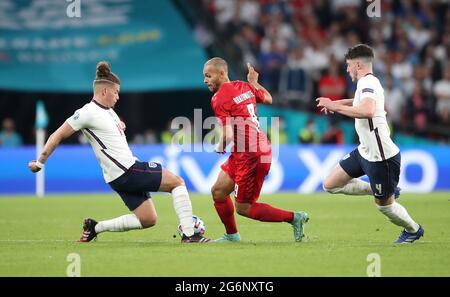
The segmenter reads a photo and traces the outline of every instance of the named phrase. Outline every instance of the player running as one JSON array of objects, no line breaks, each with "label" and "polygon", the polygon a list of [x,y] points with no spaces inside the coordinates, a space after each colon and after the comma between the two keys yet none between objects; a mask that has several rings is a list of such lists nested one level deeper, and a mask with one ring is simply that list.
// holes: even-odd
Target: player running
[{"label": "player running", "polygon": [[228,77],[228,69],[226,61],[221,58],[215,57],[205,63],[203,72],[204,76],[204,82],[214,94],[211,101],[212,108],[222,127],[221,135],[216,148],[217,153],[224,153],[228,142],[234,142],[230,157],[222,166],[217,180],[211,190],[216,210],[226,230],[225,234],[214,242],[240,242],[240,235],[237,229],[234,213],[234,206],[229,194],[234,191],[236,212],[241,215],[256,220],[267,222],[289,222],[293,227],[295,241],[300,242],[304,236],[304,227],[308,219],[308,215],[305,211],[295,212],[275,208],[267,204],[257,202],[264,180],[270,169],[271,163],[271,146],[265,134],[261,129],[258,121],[256,103],[271,104],[272,98],[269,92],[258,83],[258,74],[249,63],[247,81],[230,81]]},{"label": "player running", "polygon": [[[399,180],[401,160],[400,151],[390,138],[390,131],[386,119],[384,91],[378,79],[373,75],[372,66],[374,56],[372,48],[361,43],[349,49],[345,56],[348,72],[353,82],[357,82],[357,87],[354,98],[335,101],[323,97],[317,98],[318,104],[326,114],[336,112],[355,119],[355,128],[360,140],[360,144],[357,149],[346,155],[326,178],[323,183],[324,190],[333,194],[340,193],[350,195],[374,195],[378,209],[393,223],[404,228],[395,243],[411,243],[424,235],[424,229],[411,218],[406,209],[395,200],[397,185]],[[357,178],[367,174],[371,185]]]},{"label": "player running", "polygon": [[119,98],[120,80],[110,69],[110,65],[106,62],[99,62],[97,66],[97,74],[93,83],[94,95],[91,101],[79,109],[58,128],[49,138],[38,160],[29,161],[29,167],[32,172],[40,171],[49,157],[62,140],[69,137],[76,131],[81,130],[90,143],[102,169],[105,181],[119,194],[126,205],[132,213],[108,220],[98,222],[90,218],[84,219],[83,232],[79,242],[89,242],[105,231],[118,232],[152,227],[156,224],[157,216],[154,204],[151,199],[150,192],[168,192],[172,194],[174,208],[182,226],[183,231],[182,242],[186,243],[199,242],[206,242],[210,240],[194,233],[192,221],[192,205],[183,179],[170,172],[157,163],[151,162],[140,162],[133,155],[128,145],[125,134],[125,125],[119,118],[113,109]]}]

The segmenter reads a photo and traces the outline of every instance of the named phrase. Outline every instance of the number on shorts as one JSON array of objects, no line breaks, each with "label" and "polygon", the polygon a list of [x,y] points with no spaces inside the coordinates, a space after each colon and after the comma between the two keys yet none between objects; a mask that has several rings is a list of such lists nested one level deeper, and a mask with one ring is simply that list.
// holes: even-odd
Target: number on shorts
[{"label": "number on shorts", "polygon": [[375,187],[378,192],[379,195],[382,195],[382,185],[380,184],[375,184]]}]

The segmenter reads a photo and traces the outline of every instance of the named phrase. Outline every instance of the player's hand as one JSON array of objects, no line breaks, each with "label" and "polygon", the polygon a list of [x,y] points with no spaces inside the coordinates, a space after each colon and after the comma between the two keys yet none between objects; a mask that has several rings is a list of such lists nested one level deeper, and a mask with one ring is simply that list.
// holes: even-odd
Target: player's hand
[{"label": "player's hand", "polygon": [[257,83],[258,81],[259,73],[255,71],[254,67],[249,63],[247,63],[248,70],[247,81],[252,84],[253,83]]},{"label": "player's hand", "polygon": [[334,114],[334,112],[330,110],[326,109],[328,108],[323,107],[320,111],[321,112],[325,114],[325,115],[330,114]]},{"label": "player's hand", "polygon": [[40,171],[42,169],[36,166],[36,160],[33,160],[29,162],[28,166],[30,170],[34,173],[36,173]]},{"label": "player's hand", "polygon": [[335,103],[329,98],[324,97],[320,97],[316,99],[316,102],[318,102],[317,107],[321,108],[321,112],[324,112],[325,114],[329,114],[327,113],[333,114],[334,112],[334,105]]},{"label": "player's hand", "polygon": [[215,151],[216,153],[220,154],[224,154],[226,152],[224,148],[219,143],[217,146],[216,144]]}]

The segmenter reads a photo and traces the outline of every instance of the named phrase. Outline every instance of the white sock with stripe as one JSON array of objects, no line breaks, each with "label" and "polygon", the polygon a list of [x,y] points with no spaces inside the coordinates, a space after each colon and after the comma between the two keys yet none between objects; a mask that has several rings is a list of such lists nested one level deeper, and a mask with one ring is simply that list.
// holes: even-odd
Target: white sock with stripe
[{"label": "white sock with stripe", "polygon": [[403,227],[406,231],[410,233],[414,233],[418,231],[419,226],[409,215],[407,211],[403,206],[396,202],[390,205],[382,206],[377,205],[377,207],[381,213],[383,213],[390,221],[396,225]]},{"label": "white sock with stripe", "polygon": [[114,232],[120,232],[137,229],[142,229],[142,225],[139,220],[135,214],[128,214],[112,219],[98,222],[98,223],[95,227],[96,234],[107,231]]},{"label": "white sock with stripe", "polygon": [[175,188],[171,192],[173,199],[173,206],[178,217],[184,234],[188,237],[194,235],[194,230],[192,218],[193,216],[192,206],[186,186],[179,186]]},{"label": "white sock with stripe", "polygon": [[326,191],[333,194],[337,194],[356,195],[373,195],[373,193],[369,183],[366,182],[356,178],[352,178],[347,184],[342,187],[340,187],[329,189],[323,189]]}]

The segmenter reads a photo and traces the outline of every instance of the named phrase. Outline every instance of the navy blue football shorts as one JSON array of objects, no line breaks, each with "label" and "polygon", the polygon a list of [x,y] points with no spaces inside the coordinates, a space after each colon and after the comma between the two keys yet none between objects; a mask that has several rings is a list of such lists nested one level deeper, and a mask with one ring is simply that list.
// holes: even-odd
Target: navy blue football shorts
[{"label": "navy blue football shorts", "polygon": [[121,176],[109,183],[110,186],[119,194],[123,201],[130,211],[133,211],[145,201],[151,198],[150,192],[157,192],[160,186],[162,177],[162,168],[161,164],[153,162],[144,162],[136,161],[136,163],[132,166]]},{"label": "navy blue football shorts", "polygon": [[369,179],[372,190],[376,199],[387,199],[393,195],[399,181],[401,161],[401,157],[400,153],[386,160],[382,161],[372,162],[368,161],[362,157],[357,148],[350,153],[346,155],[339,163],[345,172],[351,177],[356,178],[367,175]]}]

